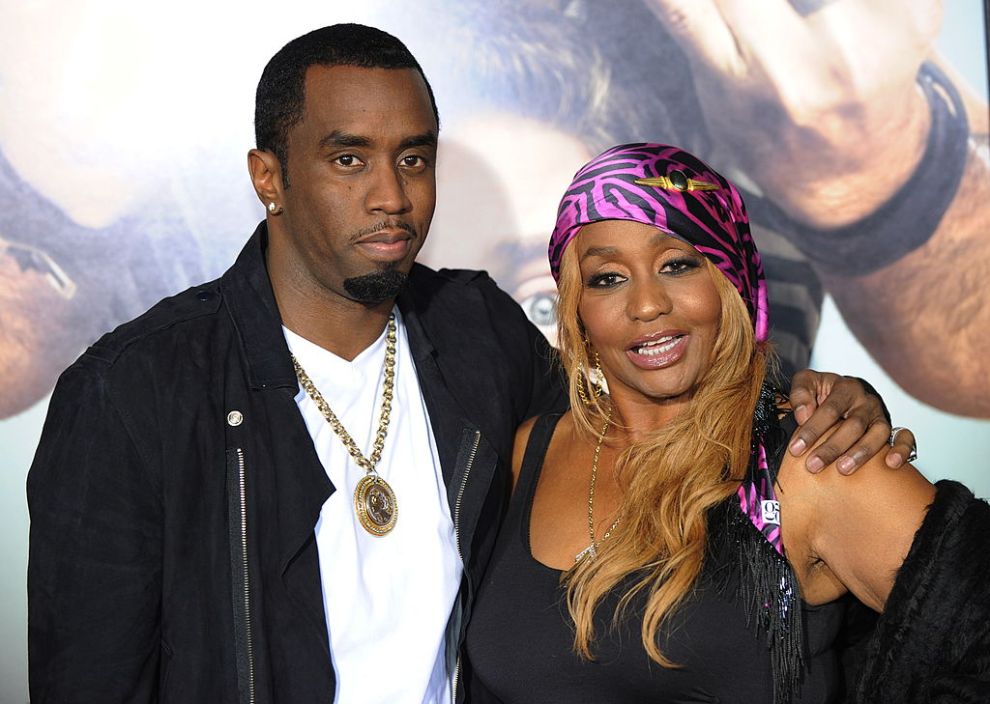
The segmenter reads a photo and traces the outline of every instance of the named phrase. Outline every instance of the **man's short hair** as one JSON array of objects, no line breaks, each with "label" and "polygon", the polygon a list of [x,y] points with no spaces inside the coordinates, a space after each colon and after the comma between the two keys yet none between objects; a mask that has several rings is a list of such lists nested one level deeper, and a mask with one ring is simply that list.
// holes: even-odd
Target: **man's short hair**
[{"label": "man's short hair", "polygon": [[289,130],[302,119],[305,102],[305,73],[310,66],[352,66],[365,68],[414,69],[419,72],[426,86],[434,116],[439,127],[439,115],[431,86],[418,62],[399,39],[381,30],[363,25],[349,23],[329,26],[312,31],[289,42],[272,57],[264,69],[257,87],[255,109],[255,135],[257,148],[274,153],[281,164],[284,185],[288,187],[287,164],[288,151],[287,142]]}]

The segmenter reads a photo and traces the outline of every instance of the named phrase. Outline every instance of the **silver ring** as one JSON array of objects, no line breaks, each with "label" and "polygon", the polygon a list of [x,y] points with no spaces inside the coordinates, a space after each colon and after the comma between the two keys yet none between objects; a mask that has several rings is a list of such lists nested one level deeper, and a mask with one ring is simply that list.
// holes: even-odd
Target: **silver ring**
[{"label": "silver ring", "polygon": [[[895,438],[898,432],[907,429],[904,427],[899,426],[892,428],[888,442],[890,446],[893,446],[895,442]],[[917,447],[913,445],[906,460],[909,463],[916,461],[918,456],[917,451]]]}]

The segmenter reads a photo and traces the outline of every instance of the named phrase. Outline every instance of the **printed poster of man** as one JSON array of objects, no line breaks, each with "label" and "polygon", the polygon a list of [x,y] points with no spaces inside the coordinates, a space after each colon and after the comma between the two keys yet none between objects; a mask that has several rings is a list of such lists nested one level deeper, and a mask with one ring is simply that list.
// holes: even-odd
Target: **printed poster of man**
[{"label": "printed poster of man", "polygon": [[[0,577],[0,633],[9,645],[0,656],[0,701],[26,701],[25,573],[28,525],[23,486],[57,374],[102,333],[143,311],[160,298],[221,274],[263,214],[246,175],[245,153],[253,144],[253,90],[265,60],[287,40],[309,29],[343,20],[374,24],[399,36],[419,59],[434,86],[441,117],[437,212],[421,260],[431,265],[487,269],[552,341],[555,291],[545,257],[558,199],[577,167],[602,148],[620,142],[657,141],[687,146],[743,187],[769,280],[773,336],[785,373],[809,365],[867,378],[880,390],[899,424],[917,430],[923,471],[934,480],[990,454],[990,309],[982,300],[990,267],[990,167],[985,3],[975,0],[768,0],[757,4],[726,0],[628,0],[617,3],[565,0],[387,2],[224,6],[183,1],[148,5],[82,1],[8,3],[0,31],[0,384],[0,510],[4,562],[15,567]],[[990,478],[957,475],[979,495],[990,496]]]}]

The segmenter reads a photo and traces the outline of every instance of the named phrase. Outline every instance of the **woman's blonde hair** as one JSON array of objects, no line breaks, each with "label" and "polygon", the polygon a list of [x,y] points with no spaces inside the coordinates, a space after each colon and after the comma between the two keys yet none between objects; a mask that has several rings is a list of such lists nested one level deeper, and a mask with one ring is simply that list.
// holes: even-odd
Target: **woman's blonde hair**
[{"label": "woman's blonde hair", "polygon": [[[642,591],[647,596],[641,632],[643,645],[650,658],[665,667],[678,667],[664,655],[658,642],[658,630],[692,589],[701,572],[706,547],[708,511],[734,493],[745,476],[749,462],[752,419],[771,353],[768,343],[756,343],[752,324],[745,304],[735,287],[708,259],[704,259],[721,301],[721,318],[709,368],[687,408],[670,423],[658,429],[644,441],[624,449],[614,468],[625,489],[619,513],[620,521],[608,540],[598,546],[598,558],[582,560],[564,575],[567,605],[575,626],[574,650],[591,660],[595,611],[602,599],[631,575],[635,583],[622,595],[612,620],[615,626],[634,597]],[[561,359],[569,378],[571,410],[578,429],[594,442],[608,414],[608,399],[588,392],[587,371],[592,365],[578,313],[582,284],[575,246],[565,250],[561,267],[558,308],[558,340]],[[589,404],[582,401],[581,384]]]}]

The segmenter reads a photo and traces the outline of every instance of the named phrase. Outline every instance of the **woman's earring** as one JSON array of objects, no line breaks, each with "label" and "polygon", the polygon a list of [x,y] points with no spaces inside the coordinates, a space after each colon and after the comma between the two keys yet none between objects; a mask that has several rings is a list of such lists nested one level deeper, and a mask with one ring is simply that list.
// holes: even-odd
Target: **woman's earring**
[{"label": "woman's earring", "polygon": [[600,357],[597,351],[594,352],[594,368],[590,370],[587,377],[596,398],[602,396],[605,391],[606,385],[604,374],[601,366]]},{"label": "woman's earring", "polygon": [[[589,369],[582,366],[580,372],[581,378],[578,380],[577,387],[578,394],[584,405],[590,406],[591,402],[589,396],[589,392],[596,398],[600,397],[603,393],[604,377],[601,366],[600,357],[597,351],[594,351],[594,367]],[[585,335],[584,339],[586,351],[590,348],[590,343]]]},{"label": "woman's earring", "polygon": [[273,201],[269,203],[267,209],[270,214],[275,215],[281,214],[282,210],[281,206],[280,206]]},{"label": "woman's earring", "polygon": [[579,372],[579,378],[576,385],[578,394],[582,402],[586,406],[590,406],[591,404],[585,389],[586,384],[588,380],[588,377],[583,368]]}]

